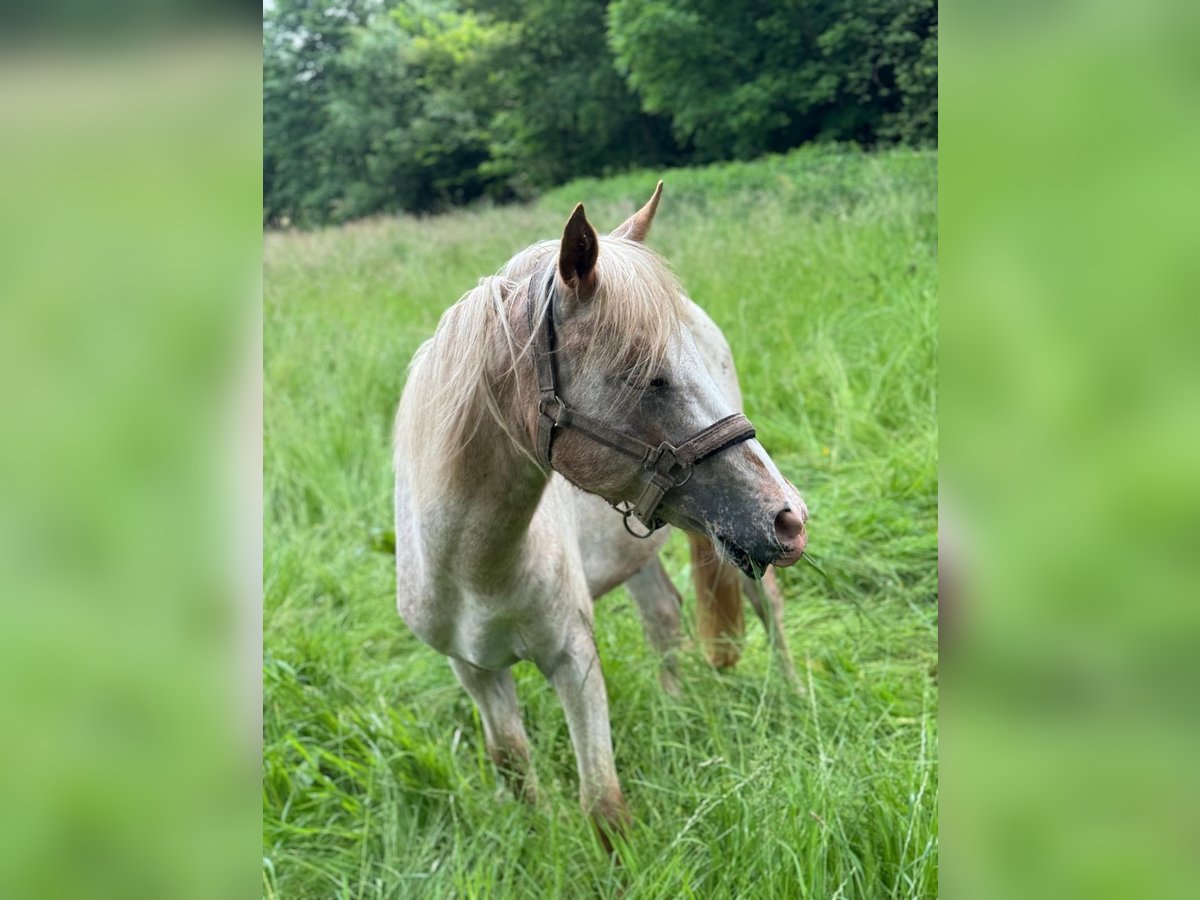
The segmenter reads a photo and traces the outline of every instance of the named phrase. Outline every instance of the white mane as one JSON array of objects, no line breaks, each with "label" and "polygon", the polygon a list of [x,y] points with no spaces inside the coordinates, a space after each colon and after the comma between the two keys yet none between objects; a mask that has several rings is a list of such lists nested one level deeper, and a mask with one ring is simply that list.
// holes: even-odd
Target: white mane
[{"label": "white mane", "polygon": [[[522,425],[506,407],[505,392],[513,392],[519,408],[537,403],[535,396],[523,396],[518,372],[523,365],[531,371],[530,340],[524,325],[526,291],[523,284],[556,263],[559,241],[543,241],[518,253],[494,276],[486,277],[444,313],[433,336],[419,348],[411,363],[396,422],[395,443],[397,469],[402,462],[423,479],[432,490],[446,473],[445,468],[458,464],[485,416],[492,418],[519,448],[526,444],[518,435]],[[586,302],[594,305],[587,321],[587,340],[576,342],[571,351],[580,353],[582,365],[629,373],[634,378],[659,366],[680,323],[682,289],[666,263],[640,243],[619,238],[600,238],[596,295]],[[545,315],[545,302],[534,313],[539,326]]]}]

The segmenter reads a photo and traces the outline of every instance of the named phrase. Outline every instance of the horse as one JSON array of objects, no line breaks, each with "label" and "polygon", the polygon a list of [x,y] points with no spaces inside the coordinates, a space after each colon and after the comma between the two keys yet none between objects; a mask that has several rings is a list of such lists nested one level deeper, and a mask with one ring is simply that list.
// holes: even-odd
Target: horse
[{"label": "horse", "polygon": [[[671,682],[670,654],[678,635],[678,596],[657,559],[669,524],[694,535],[693,553],[705,560],[699,580],[710,588],[722,578],[725,604],[730,601],[729,571],[756,581],[772,566],[789,566],[800,560],[807,542],[807,507],[759,443],[741,408],[728,347],[716,326],[689,300],[667,264],[643,244],[661,197],[661,181],[649,202],[602,241],[578,204],[558,240],[533,244],[451,306],[412,360],[396,417],[394,458],[397,610],[418,638],[443,655],[480,712],[488,754],[516,797],[535,803],[537,783],[510,667],[531,660],[553,685],[564,710],[577,763],[580,805],[611,852],[612,836],[627,832],[631,818],[614,763],[606,692],[593,633],[593,600],[620,584],[628,582],[654,645],[668,655],[663,681]],[[769,614],[761,598],[755,608],[767,623]]]},{"label": "horse", "polygon": [[[757,579],[749,577],[725,559],[704,535],[687,533],[696,601],[696,634],[711,665],[719,669],[730,669],[739,662],[744,631],[743,593],[767,632],[783,676],[802,694],[783,631],[784,601],[771,566]],[[647,638],[662,659],[661,684],[668,693],[677,694],[680,688],[675,651],[680,643],[680,610],[684,601],[660,562],[659,552],[669,536],[669,525],[647,539],[616,527],[608,502],[594,495],[581,494],[575,499],[584,533],[603,536],[584,547],[585,552],[609,557],[593,567],[605,572],[618,570],[617,560],[649,559],[644,566],[622,583],[637,605]],[[683,293],[681,314],[713,379],[733,410],[743,411],[742,396],[732,353],[723,333],[702,308]],[[548,240],[519,253],[501,269],[501,275],[518,283],[545,264],[556,243]],[[642,209],[612,234],[644,242],[662,194],[662,181]],[[643,540],[653,541],[650,547],[637,545]]]}]

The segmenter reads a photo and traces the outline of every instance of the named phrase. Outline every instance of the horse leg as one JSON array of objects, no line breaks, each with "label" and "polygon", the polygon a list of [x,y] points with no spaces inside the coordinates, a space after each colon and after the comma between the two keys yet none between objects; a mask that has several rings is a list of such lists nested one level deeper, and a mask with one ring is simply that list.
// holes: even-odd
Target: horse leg
[{"label": "horse leg", "polygon": [[710,663],[717,668],[730,668],[736,664],[741,654],[741,640],[744,634],[744,618],[738,569],[721,560],[711,542],[704,538],[689,534],[693,578],[697,599],[697,631]]},{"label": "horse leg", "polygon": [[782,671],[790,683],[799,688],[799,683],[793,665],[784,630],[784,601],[776,579],[774,568],[768,567],[760,581],[756,581],[743,575],[743,586],[754,610],[763,625]]},{"label": "horse leg", "polygon": [[662,566],[659,556],[655,555],[645,566],[625,582],[625,586],[638,605],[645,633],[651,645],[662,657],[660,683],[667,693],[674,695],[680,692],[677,651],[680,641],[680,614],[682,598]]},{"label": "horse leg", "polygon": [[530,803],[536,802],[537,794],[536,777],[531,766],[529,743],[520,714],[513,677],[510,669],[495,671],[483,669],[461,660],[450,658],[450,664],[458,679],[478,707],[484,727],[485,741],[490,756],[504,780],[517,798]]},{"label": "horse leg", "polygon": [[613,852],[611,835],[625,833],[630,823],[630,815],[617,777],[613,754],[606,690],[590,622],[581,614],[581,624],[570,635],[566,648],[551,661],[538,660],[540,668],[553,685],[563,707],[576,757],[580,786],[580,804],[592,821],[607,852]]}]

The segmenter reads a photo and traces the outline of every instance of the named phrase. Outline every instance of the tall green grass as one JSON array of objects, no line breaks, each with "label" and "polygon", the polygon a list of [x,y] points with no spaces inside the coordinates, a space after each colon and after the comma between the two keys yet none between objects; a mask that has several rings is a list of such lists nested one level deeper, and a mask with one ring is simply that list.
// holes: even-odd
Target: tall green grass
[{"label": "tall green grass", "polygon": [[[931,897],[937,894],[936,382],[936,155],[802,151],[764,161],[579,182],[557,189],[533,206],[467,210],[443,217],[377,219],[325,232],[266,235],[265,367],[264,895],[275,897]],[[725,331],[738,361],[747,408],[761,439],[810,504],[810,547],[829,579],[802,565],[782,572],[788,635],[807,694],[799,697],[779,678],[758,622],[749,625],[744,659],[732,674],[710,671],[694,644],[685,653],[683,695],[664,697],[633,604],[621,589],[600,601],[596,628],[610,698],[617,762],[636,822],[618,867],[602,852],[577,807],[574,757],[555,693],[531,666],[517,666],[517,681],[545,801],[531,810],[504,796],[485,753],[479,718],[442,658],[415,639],[395,614],[392,560],[373,549],[372,532],[390,527],[389,429],[409,358],[449,304],[529,242],[558,234],[574,203],[583,200],[596,227],[611,229],[646,198],[660,175],[667,186],[649,243],[670,261],[688,290]],[[686,546],[677,535],[666,550],[667,566],[691,605]]]}]

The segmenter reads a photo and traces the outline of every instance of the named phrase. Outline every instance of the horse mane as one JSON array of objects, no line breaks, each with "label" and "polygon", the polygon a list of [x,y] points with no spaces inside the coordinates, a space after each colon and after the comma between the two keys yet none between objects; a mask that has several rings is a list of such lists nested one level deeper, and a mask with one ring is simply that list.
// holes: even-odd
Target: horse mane
[{"label": "horse mane", "polygon": [[[396,420],[395,443],[397,469],[402,461],[421,472],[421,480],[434,478],[447,467],[458,465],[485,416],[491,418],[517,447],[534,461],[519,433],[523,423],[511,421],[498,390],[507,381],[515,385],[519,407],[536,405],[537,397],[521,395],[521,379],[512,377],[522,365],[531,367],[531,336],[517,337],[512,324],[523,313],[526,294],[521,285],[555,263],[560,242],[552,240],[533,244],[510,259],[496,275],[487,277],[444,312],[432,337],[423,343],[412,359]],[[600,238],[596,295],[589,299],[588,339],[578,344],[581,365],[626,372],[633,383],[659,367],[680,324],[682,288],[665,261],[638,242],[612,237]],[[544,301],[535,312],[535,330],[547,313]]]}]

